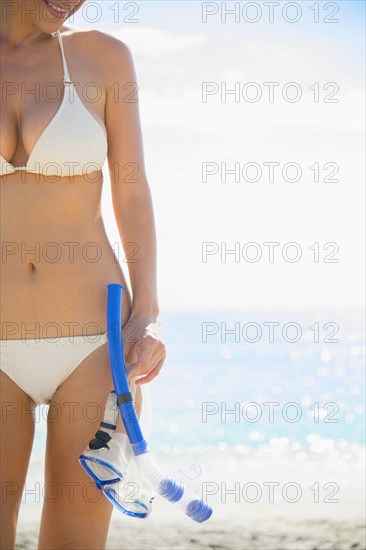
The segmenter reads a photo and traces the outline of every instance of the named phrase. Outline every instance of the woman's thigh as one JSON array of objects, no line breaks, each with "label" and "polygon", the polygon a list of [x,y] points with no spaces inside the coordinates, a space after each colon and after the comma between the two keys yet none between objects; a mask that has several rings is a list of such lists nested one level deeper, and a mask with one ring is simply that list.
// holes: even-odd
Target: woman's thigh
[{"label": "woman's thigh", "polygon": [[[105,548],[112,509],[112,505],[96,487],[79,463],[78,458],[88,443],[94,436],[103,417],[108,394],[114,388],[109,365],[107,343],[95,351],[80,364],[58,389],[53,397],[49,410],[45,473],[45,496],[42,515],[39,550],[50,550],[59,548],[76,550],[80,548],[97,549]],[[120,417],[117,423],[117,430],[123,431]]]},{"label": "woman's thigh", "polygon": [[3,372],[0,372],[0,401],[1,411],[0,434],[0,484],[1,490],[0,523],[0,548],[12,549],[15,544],[16,528],[23,490],[25,482],[33,443],[35,428],[35,408],[33,400]]}]

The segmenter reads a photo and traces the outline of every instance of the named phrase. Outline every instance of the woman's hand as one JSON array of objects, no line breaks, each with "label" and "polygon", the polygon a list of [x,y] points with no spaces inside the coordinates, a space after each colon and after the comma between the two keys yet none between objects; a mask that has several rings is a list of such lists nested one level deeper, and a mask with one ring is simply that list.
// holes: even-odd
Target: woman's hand
[{"label": "woman's hand", "polygon": [[134,381],[137,385],[149,382],[158,376],[166,357],[165,345],[160,338],[159,332],[160,322],[145,317],[132,315],[124,326],[122,331],[124,351],[128,380],[129,384],[132,377],[142,376]]}]

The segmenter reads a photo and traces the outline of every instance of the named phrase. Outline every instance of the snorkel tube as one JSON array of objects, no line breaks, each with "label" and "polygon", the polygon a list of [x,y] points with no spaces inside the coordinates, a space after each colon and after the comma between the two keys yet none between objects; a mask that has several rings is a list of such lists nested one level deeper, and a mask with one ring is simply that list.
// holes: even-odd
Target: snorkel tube
[{"label": "snorkel tube", "polygon": [[108,346],[111,369],[115,392],[117,396],[117,403],[134,456],[140,472],[143,478],[156,493],[178,506],[189,517],[195,521],[200,523],[209,519],[213,510],[191,490],[188,486],[173,478],[168,476],[160,469],[152,455],[147,442],[143,436],[133,403],[133,397],[129,388],[123,350],[122,329],[121,318],[123,286],[119,284],[108,284],[108,291],[107,318]]}]

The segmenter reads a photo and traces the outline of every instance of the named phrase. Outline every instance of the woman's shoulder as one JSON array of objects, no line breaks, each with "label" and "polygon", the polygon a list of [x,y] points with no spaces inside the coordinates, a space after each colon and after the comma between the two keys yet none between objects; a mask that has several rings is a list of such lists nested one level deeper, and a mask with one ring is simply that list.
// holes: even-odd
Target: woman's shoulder
[{"label": "woman's shoulder", "polygon": [[89,30],[74,28],[75,27],[62,26],[60,30],[63,37],[69,41],[71,51],[78,52],[79,59],[82,63],[86,63],[93,68],[95,76],[108,87],[111,83],[114,84],[117,80],[126,81],[134,81],[136,78],[133,58],[129,47],[122,41],[107,32],[95,29]]},{"label": "woman's shoulder", "polygon": [[86,51],[98,58],[102,57],[105,64],[114,64],[114,60],[120,62],[122,58],[129,59],[131,55],[129,47],[121,40],[107,32],[96,29],[81,29],[64,25],[60,29],[61,35],[69,38],[75,48]]}]

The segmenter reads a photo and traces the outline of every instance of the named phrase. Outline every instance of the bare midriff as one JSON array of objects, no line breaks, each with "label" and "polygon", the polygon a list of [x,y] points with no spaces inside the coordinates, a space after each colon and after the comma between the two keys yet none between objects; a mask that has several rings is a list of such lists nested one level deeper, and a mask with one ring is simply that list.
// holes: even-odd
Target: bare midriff
[{"label": "bare midriff", "polygon": [[46,177],[26,172],[18,172],[0,178],[1,238],[0,309],[0,336],[1,340],[84,336],[106,332],[107,284],[118,283],[125,287],[122,311],[122,325],[126,322],[131,312],[131,299],[116,251],[112,248],[107,235],[101,213],[101,199],[103,179],[102,172],[95,172],[87,176],[63,177]]}]

